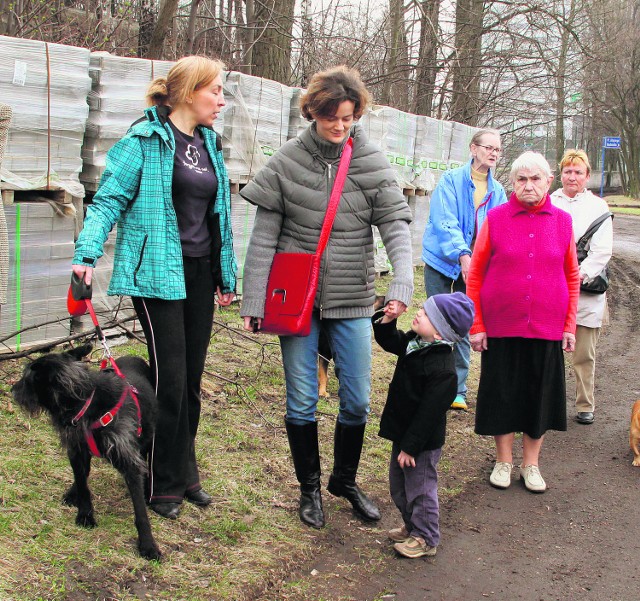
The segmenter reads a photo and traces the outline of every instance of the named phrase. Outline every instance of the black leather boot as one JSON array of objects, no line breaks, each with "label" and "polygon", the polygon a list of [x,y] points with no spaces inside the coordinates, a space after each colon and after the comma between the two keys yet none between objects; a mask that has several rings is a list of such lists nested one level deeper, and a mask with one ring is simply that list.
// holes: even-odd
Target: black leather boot
[{"label": "black leather boot", "polygon": [[325,521],[322,504],[320,485],[320,477],[321,473],[318,442],[317,423],[313,422],[303,425],[297,425],[290,423],[285,419],[285,424],[297,478],[300,484],[301,494],[300,498],[299,515],[302,522],[315,528],[321,528],[325,525]]},{"label": "black leather boot", "polygon": [[334,447],[334,463],[333,472],[330,477],[327,489],[332,495],[346,498],[352,505],[356,513],[366,521],[377,521],[381,517],[379,509],[355,483],[364,438],[365,424],[357,426],[346,426],[337,421],[335,430]]}]

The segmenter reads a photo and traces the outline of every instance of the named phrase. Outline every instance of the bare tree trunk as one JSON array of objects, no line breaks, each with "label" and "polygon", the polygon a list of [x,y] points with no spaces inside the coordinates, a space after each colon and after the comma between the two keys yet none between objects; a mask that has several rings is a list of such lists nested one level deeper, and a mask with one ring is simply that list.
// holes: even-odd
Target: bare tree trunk
[{"label": "bare tree trunk", "polygon": [[456,7],[456,23],[455,44],[457,55],[453,65],[453,84],[451,108],[449,119],[471,125],[477,125],[480,108],[480,77],[482,65],[482,50],[481,43],[483,30],[484,10],[484,0],[458,0]]},{"label": "bare tree trunk", "polygon": [[420,5],[421,12],[420,27],[420,43],[417,70],[414,110],[417,114],[431,116],[438,68],[436,61],[439,41],[438,34],[438,23],[440,7],[440,0],[421,0]]},{"label": "bare tree trunk", "polygon": [[175,15],[179,0],[162,0],[157,20],[150,41],[148,50],[144,56],[149,59],[161,59],[163,55],[163,46],[168,33],[171,28],[172,22]]},{"label": "bare tree trunk", "polygon": [[391,105],[403,110],[408,110],[410,106],[409,89],[408,49],[405,34],[404,0],[389,0],[390,11],[389,16],[389,38],[388,57],[385,68],[386,75],[383,86],[382,103]]},{"label": "bare tree trunk", "polygon": [[295,0],[255,0],[255,29],[256,41],[252,52],[254,66],[253,75],[267,78],[288,85],[291,79],[291,45]]},{"label": "bare tree trunk", "polygon": [[189,12],[189,15],[187,31],[187,35],[185,43],[185,54],[189,55],[195,53],[196,23],[198,10],[201,0],[192,0]]}]

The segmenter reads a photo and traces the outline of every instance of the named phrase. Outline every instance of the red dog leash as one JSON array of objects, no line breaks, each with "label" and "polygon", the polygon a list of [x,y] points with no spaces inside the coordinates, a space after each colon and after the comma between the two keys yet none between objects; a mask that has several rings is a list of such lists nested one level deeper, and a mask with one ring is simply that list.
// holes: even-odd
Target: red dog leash
[{"label": "red dog leash", "polygon": [[[114,407],[91,424],[86,434],[86,441],[92,454],[97,457],[101,456],[92,431],[108,426],[113,420],[125,402],[126,398],[130,395],[136,406],[137,412],[137,436],[140,437],[142,433],[142,419],[140,405],[136,389],[127,382],[125,376],[118,367],[107,343],[106,338],[100,326],[91,301],[92,291],[91,286],[87,284],[74,273],[72,277],[67,299],[67,307],[71,316],[82,316],[88,310],[95,328],[97,336],[103,348],[103,357],[101,363],[101,370],[105,369],[109,363],[117,375],[125,381],[125,386],[118,401]],[[92,403],[95,391],[94,390],[78,413],[72,420],[72,425],[76,425],[86,412]]]}]

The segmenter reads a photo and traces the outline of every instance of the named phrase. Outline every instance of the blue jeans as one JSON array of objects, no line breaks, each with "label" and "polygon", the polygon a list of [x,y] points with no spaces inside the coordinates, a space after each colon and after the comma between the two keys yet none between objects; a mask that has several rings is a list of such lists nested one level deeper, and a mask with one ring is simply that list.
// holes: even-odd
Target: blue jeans
[{"label": "blue jeans", "polygon": [[[460,292],[466,293],[466,286],[461,273],[455,281],[429,266],[425,264],[424,273],[425,288],[428,296],[433,296],[437,294]],[[455,364],[458,382],[457,394],[463,396],[466,400],[467,392],[466,382],[468,374],[470,359],[470,340],[468,334],[461,342],[455,345]]]},{"label": "blue jeans", "polygon": [[371,318],[333,319],[320,320],[318,314],[314,311],[310,335],[305,337],[281,336],[280,339],[286,383],[286,420],[296,425],[303,425],[316,420],[315,416],[318,400],[318,339],[321,328],[327,334],[332,352],[336,374],[339,384],[339,414],[338,419],[344,426],[355,426],[366,423],[369,411],[371,364]]}]

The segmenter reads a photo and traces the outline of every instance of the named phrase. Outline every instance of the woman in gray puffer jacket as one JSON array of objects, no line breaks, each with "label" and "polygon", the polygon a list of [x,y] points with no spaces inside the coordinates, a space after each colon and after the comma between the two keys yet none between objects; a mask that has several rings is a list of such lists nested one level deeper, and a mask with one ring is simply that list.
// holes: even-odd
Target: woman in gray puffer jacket
[{"label": "woman in gray puffer jacket", "polygon": [[385,155],[379,148],[368,142],[362,128],[355,125],[369,104],[371,98],[357,72],[341,66],[313,75],[307,93],[301,98],[301,111],[312,124],[295,139],[287,141],[240,194],[258,208],[244,268],[242,312],[246,330],[252,330],[254,321],[259,329],[264,312],[267,282],[274,255],[278,252],[315,252],[341,153],[349,136],[353,136],[353,154],[338,211],[323,258],[310,335],[305,337],[280,336],[287,393],[285,423],[297,478],[301,487],[300,518],[304,523],[320,529],[325,524],[320,491],[320,463],[315,412],[318,401],[317,368],[318,339],[321,329],[329,341],[339,383],[339,413],[335,428],[334,466],[327,488],[331,494],[347,499],[361,518],[372,522],[380,518],[379,509],[355,483],[369,408],[371,360],[371,318],[375,295],[374,245],[371,225],[378,227],[395,273],[386,297],[388,315],[397,317],[405,311],[413,292],[413,278],[410,231],[411,212]]}]

